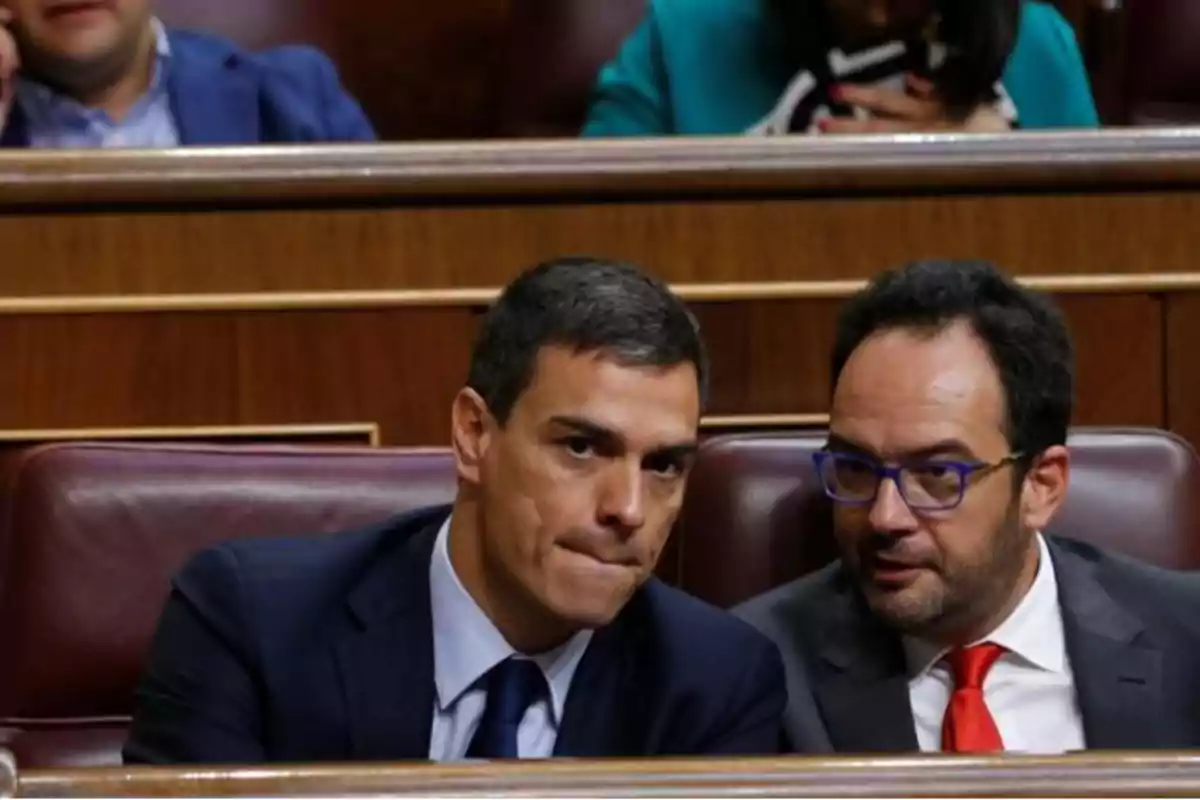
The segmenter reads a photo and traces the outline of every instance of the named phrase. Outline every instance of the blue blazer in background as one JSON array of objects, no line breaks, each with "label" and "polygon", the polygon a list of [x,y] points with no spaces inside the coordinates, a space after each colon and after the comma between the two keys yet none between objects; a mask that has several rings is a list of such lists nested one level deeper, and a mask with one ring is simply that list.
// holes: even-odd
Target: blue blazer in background
[{"label": "blue blazer in background", "polygon": [[[745,132],[771,111],[800,66],[792,62],[785,32],[779,29],[766,0],[649,0],[644,21],[624,44],[618,56],[601,70],[583,135],[587,136],[730,135]],[[1028,0],[1023,5],[1019,36],[1002,81],[1017,107],[1022,128],[1095,127],[1099,122],[1082,56],[1070,25],[1050,4]]]},{"label": "blue blazer in background", "polygon": [[[436,693],[429,568],[436,536],[450,508],[440,507],[419,511],[362,531],[303,539],[257,540],[225,544],[196,556],[175,581],[154,641],[147,671],[139,689],[125,761],[165,764],[187,762],[234,763],[428,759]],[[775,645],[745,622],[653,579],[639,590],[611,624],[596,631],[572,679],[554,755],[581,757],[773,753],[778,750],[787,695],[781,657]]]},{"label": "blue blazer in background", "polygon": [[[171,53],[167,76],[168,93],[181,145],[245,145],[265,143],[297,143],[375,141],[375,131],[357,102],[346,92],[330,59],[314,47],[290,46],[254,53],[239,48],[228,40],[198,32],[169,30]],[[0,137],[0,147],[27,147],[29,141],[19,103],[11,110],[8,124]]]}]

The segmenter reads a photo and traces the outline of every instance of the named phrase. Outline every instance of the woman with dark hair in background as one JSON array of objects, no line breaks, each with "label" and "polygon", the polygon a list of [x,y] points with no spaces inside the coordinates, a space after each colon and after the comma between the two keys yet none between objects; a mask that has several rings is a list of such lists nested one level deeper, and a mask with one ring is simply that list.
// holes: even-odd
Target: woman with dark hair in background
[{"label": "woman with dark hair in background", "polygon": [[759,135],[950,131],[996,132],[1015,128],[1096,127],[1098,120],[1082,58],[1072,28],[1052,6],[1037,0],[648,0],[645,19],[600,74],[584,136],[748,133]]}]

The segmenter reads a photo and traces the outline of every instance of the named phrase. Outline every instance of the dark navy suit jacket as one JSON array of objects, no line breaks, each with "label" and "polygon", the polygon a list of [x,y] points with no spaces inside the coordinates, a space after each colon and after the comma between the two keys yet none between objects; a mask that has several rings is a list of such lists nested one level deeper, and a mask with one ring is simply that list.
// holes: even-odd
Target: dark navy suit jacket
[{"label": "dark navy suit jacket", "polygon": [[[316,48],[289,45],[259,53],[244,51],[225,39],[196,32],[171,30],[168,34],[172,51],[166,79],[171,107],[182,145],[216,146],[269,143],[374,141],[372,126],[355,100],[346,92],[331,61]],[[28,147],[28,131],[18,103],[10,113],[8,123],[0,137],[0,147]]]},{"label": "dark navy suit jacket", "polygon": [[[123,757],[130,763],[398,760],[427,760],[435,699],[429,567],[436,534],[450,509],[443,507],[422,510],[365,530],[315,538],[230,542],[197,555],[176,578],[156,635],[147,672],[137,692],[135,715]],[[572,681],[554,754],[577,757],[776,753],[786,699],[782,660],[775,646],[746,623],[653,579],[637,592],[611,624],[596,631]]]}]

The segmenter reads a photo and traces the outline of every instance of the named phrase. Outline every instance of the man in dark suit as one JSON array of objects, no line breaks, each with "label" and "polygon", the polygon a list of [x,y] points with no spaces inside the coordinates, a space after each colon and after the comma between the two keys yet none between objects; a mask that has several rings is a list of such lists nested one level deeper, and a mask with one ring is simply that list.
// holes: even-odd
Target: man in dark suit
[{"label": "man in dark suit", "polygon": [[782,662],[774,645],[750,626],[651,577],[679,508],[697,437],[707,365],[696,321],[666,287],[629,266],[578,259],[550,262],[528,271],[508,287],[482,323],[466,384],[452,402],[451,438],[460,486],[453,507],[428,508],[373,528],[326,537],[229,543],[199,555],[178,575],[161,620],[125,751],[127,762],[230,762],[628,756],[761,753],[776,750],[786,696]]},{"label": "man in dark suit", "polygon": [[254,54],[212,35],[166,29],[152,14],[151,0],[1,0],[0,5],[0,147],[147,148],[294,142],[342,142],[374,140],[374,131],[359,106],[343,89],[330,59],[311,47],[286,47]]},{"label": "man in dark suit", "polygon": [[1200,743],[1200,584],[1194,576],[1146,566],[1087,545],[1041,535],[1067,492],[1070,456],[1065,446],[1073,400],[1073,352],[1066,323],[1049,299],[1024,290],[987,263],[925,262],[885,274],[847,304],[840,320],[832,363],[833,395],[828,445],[814,459],[827,495],[832,499],[840,561],[743,605],[737,612],[773,638],[784,655],[791,700],[784,724],[791,749],[809,752],[947,751],[1056,753],[1087,748],[1192,748]]}]

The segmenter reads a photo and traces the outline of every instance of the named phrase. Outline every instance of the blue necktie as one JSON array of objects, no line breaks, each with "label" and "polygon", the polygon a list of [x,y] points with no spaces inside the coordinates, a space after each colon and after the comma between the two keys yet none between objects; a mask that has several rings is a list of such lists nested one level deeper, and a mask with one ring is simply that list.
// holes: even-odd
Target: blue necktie
[{"label": "blue necktie", "polygon": [[466,754],[466,758],[497,759],[518,759],[518,728],[526,711],[546,690],[545,679],[539,667],[532,661],[510,657],[493,668],[487,676],[487,698],[483,715]]}]

